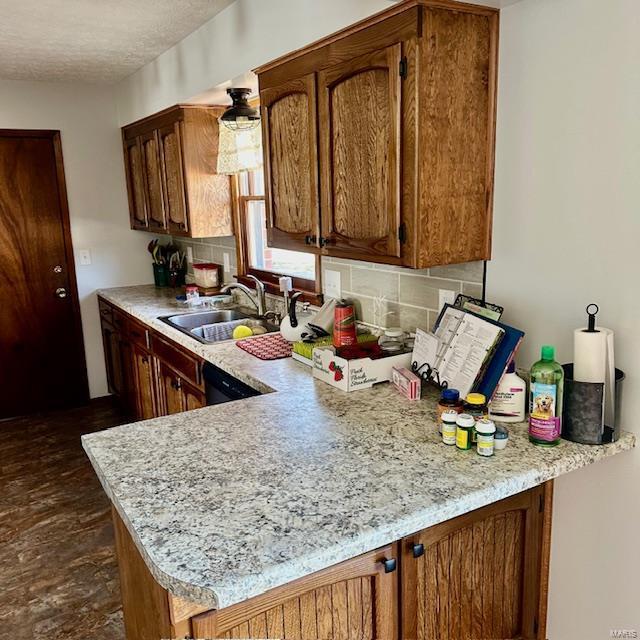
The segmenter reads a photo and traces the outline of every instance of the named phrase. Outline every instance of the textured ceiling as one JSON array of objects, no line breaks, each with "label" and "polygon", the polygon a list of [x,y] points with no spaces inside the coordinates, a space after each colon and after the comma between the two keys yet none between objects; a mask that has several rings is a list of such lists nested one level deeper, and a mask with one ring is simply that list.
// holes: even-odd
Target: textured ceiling
[{"label": "textured ceiling", "polygon": [[113,83],[127,76],[158,56],[233,2],[235,0],[17,0],[0,0],[0,78],[60,81],[80,81],[96,83]]}]

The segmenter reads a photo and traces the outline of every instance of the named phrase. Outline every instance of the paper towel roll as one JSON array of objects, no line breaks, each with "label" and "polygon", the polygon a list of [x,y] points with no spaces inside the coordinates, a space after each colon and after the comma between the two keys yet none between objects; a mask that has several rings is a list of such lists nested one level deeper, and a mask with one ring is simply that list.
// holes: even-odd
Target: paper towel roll
[{"label": "paper towel roll", "polygon": [[574,379],[579,382],[602,383],[607,382],[608,358],[608,330],[600,328],[596,331],[589,332],[585,329],[575,329],[574,334]]}]

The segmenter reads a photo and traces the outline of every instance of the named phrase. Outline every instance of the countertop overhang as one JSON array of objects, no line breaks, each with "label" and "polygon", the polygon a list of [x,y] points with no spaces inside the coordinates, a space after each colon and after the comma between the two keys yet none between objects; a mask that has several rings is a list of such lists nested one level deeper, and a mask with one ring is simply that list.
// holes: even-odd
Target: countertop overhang
[{"label": "countertop overhang", "polygon": [[313,379],[310,369],[292,359],[261,361],[229,342],[205,346],[156,319],[176,311],[168,294],[150,285],[98,291],[99,295],[171,339],[261,391],[262,396],[121,426],[83,436],[82,443],[104,488],[156,580],[173,594],[210,608],[223,608],[324,568],[629,449],[635,447],[635,437],[626,431],[616,443],[596,447],[563,441],[556,448],[542,449],[528,443],[526,423],[511,425],[508,447],[490,459],[442,445],[434,419],[435,394],[415,403],[405,400],[388,384],[348,394]]}]

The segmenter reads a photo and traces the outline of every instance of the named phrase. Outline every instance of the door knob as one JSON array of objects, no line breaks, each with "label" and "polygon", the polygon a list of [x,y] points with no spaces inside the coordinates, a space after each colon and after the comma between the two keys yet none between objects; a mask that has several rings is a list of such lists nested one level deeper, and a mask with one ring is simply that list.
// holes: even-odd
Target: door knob
[{"label": "door knob", "polygon": [[67,294],[66,288],[60,287],[56,289],[55,294],[57,297],[62,298],[66,298]]}]

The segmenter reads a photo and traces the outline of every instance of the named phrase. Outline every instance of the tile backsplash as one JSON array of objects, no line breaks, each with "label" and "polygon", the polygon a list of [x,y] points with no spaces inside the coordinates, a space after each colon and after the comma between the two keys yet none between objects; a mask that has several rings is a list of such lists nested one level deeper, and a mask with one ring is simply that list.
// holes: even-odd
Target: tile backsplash
[{"label": "tile backsplash", "polygon": [[335,258],[322,258],[323,282],[327,281],[324,273],[329,270],[338,271],[340,275],[342,296],[355,302],[359,319],[378,327],[400,326],[408,331],[417,328],[430,330],[439,312],[440,289],[450,291],[455,294],[462,293],[475,297],[481,297],[483,262],[474,262],[420,270]]},{"label": "tile backsplash", "polygon": [[[339,271],[342,297],[355,301],[359,320],[378,327],[400,326],[405,329],[413,329],[417,327],[428,330],[432,327],[439,311],[440,289],[455,293],[464,293],[474,297],[480,297],[482,292],[482,262],[474,262],[420,270],[335,258],[323,257],[321,261],[324,283],[326,270]],[[226,237],[195,239],[173,238],[174,242],[184,251],[191,246],[195,263],[210,262],[224,264],[224,253],[229,255],[230,269],[223,274],[225,283],[232,282],[237,269],[235,237]],[[193,277],[193,266],[189,262],[188,275]]]}]

